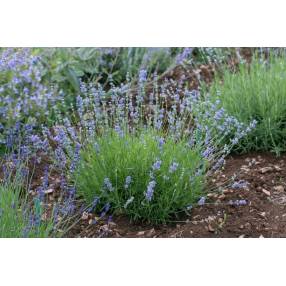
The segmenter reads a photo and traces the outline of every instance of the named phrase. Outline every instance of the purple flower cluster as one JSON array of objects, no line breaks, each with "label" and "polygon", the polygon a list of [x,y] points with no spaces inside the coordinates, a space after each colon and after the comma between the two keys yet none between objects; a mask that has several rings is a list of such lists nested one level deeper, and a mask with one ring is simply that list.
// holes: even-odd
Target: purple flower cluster
[{"label": "purple flower cluster", "polygon": [[236,201],[230,200],[229,203],[229,205],[238,206],[243,206],[247,205],[247,201],[245,200],[234,200]]},{"label": "purple flower cluster", "polygon": [[149,203],[152,200],[155,186],[156,186],[156,182],[153,180],[149,182],[146,193],[145,194],[146,199]]},{"label": "purple flower cluster", "polygon": [[243,189],[247,188],[248,184],[249,184],[248,182],[244,180],[239,180],[241,181],[235,182],[231,185],[231,188],[236,189]]}]

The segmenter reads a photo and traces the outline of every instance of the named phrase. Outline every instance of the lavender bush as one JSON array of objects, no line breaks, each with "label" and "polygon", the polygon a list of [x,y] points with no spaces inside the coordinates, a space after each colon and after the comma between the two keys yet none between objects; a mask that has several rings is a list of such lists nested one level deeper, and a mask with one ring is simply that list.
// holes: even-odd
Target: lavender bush
[{"label": "lavender bush", "polygon": [[[248,127],[227,114],[225,110],[221,108],[219,102],[213,103],[207,97],[202,98],[198,92],[182,89],[179,85],[177,89],[154,86],[154,92],[149,93],[144,89],[145,78],[141,71],[138,90],[133,93],[123,87],[114,87],[106,93],[100,86],[81,85],[81,94],[77,98],[77,105],[75,116],[79,123],[76,129],[71,127],[70,121],[65,119],[58,133],[61,142],[57,150],[57,159],[59,168],[69,170],[71,179],[75,182],[79,194],[84,196],[88,203],[92,203],[95,198],[99,200],[98,209],[109,203],[111,211],[127,214],[133,220],[144,220],[157,223],[168,221],[177,213],[186,209],[191,205],[196,203],[203,192],[208,175],[222,167],[224,163],[224,158],[231,150],[233,146],[256,125],[253,121]],[[77,152],[73,152],[75,144],[76,139]],[[224,144],[226,138],[229,144]]]}]

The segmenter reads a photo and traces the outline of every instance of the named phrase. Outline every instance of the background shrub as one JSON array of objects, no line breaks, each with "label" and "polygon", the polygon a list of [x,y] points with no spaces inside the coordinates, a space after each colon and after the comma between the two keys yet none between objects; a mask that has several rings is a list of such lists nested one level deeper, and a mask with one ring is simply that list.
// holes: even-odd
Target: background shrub
[{"label": "background shrub", "polygon": [[218,75],[209,92],[216,98],[220,99],[223,107],[232,115],[242,122],[248,122],[254,119],[258,122],[255,129],[237,145],[236,150],[245,152],[250,151],[272,151],[278,154],[286,149],[286,60],[285,56],[274,56],[270,54],[268,59],[255,57],[249,66],[245,64],[240,64],[238,72],[233,73],[226,69],[224,70],[222,80]]}]

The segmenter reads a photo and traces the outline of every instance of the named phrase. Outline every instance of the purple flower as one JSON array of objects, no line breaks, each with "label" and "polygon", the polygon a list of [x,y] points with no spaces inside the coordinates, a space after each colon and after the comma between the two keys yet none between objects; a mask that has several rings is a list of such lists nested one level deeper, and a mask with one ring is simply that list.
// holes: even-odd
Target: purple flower
[{"label": "purple flower", "polygon": [[229,205],[242,206],[247,205],[247,201],[245,200],[236,200],[234,201],[230,200],[229,203]]},{"label": "purple flower", "polygon": [[74,154],[74,157],[71,163],[70,170],[70,171],[72,174],[75,170],[76,166],[79,161],[80,157],[80,153],[81,145],[82,144],[76,143]]},{"label": "purple flower", "polygon": [[183,52],[179,55],[177,57],[177,64],[181,64],[185,61],[183,60],[186,60],[192,52],[193,50],[193,48],[184,48]]},{"label": "purple flower", "polygon": [[129,186],[132,180],[131,176],[127,176],[125,181],[125,185],[124,188],[127,189],[128,189]]},{"label": "purple flower", "polygon": [[67,161],[66,156],[62,148],[58,147],[55,151],[55,157],[57,165],[62,169],[64,169],[66,165]]},{"label": "purple flower", "polygon": [[159,170],[161,166],[162,162],[161,160],[157,160],[153,165],[152,168],[154,171],[157,170]]},{"label": "purple flower", "polygon": [[139,71],[139,82],[142,83],[146,81],[147,79],[147,71],[144,69],[143,69]]},{"label": "purple flower", "polygon": [[172,173],[176,171],[179,165],[179,163],[174,162],[170,165],[169,170],[169,172]]},{"label": "purple flower", "polygon": [[164,137],[163,139],[162,137],[158,139],[158,145],[161,150],[162,147],[165,143]]},{"label": "purple flower", "polygon": [[122,138],[124,136],[124,132],[123,131],[119,125],[116,125],[114,128],[115,132]]},{"label": "purple flower", "polygon": [[87,211],[89,212],[92,212],[96,207],[100,199],[98,198],[100,197],[95,197],[92,203],[90,209],[89,207]]},{"label": "purple flower", "polygon": [[247,188],[248,184],[249,184],[248,182],[244,180],[239,180],[241,181],[235,182],[233,183],[231,187],[231,188],[236,189],[243,189]]},{"label": "purple flower", "polygon": [[104,181],[104,185],[107,189],[107,190],[111,191],[110,192],[114,190],[114,189],[111,182],[109,178],[105,178]]},{"label": "purple flower", "polygon": [[145,194],[145,196],[147,200],[148,201],[150,202],[152,200],[155,186],[156,184],[157,183],[153,180],[154,181],[150,181],[148,185],[147,190]]}]

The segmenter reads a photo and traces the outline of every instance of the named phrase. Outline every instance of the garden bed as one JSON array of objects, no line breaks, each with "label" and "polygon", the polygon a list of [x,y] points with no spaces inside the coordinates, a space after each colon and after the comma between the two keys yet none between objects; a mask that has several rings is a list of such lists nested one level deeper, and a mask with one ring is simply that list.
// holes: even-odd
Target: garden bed
[{"label": "garden bed", "polygon": [[[179,220],[167,225],[156,226],[140,224],[133,224],[125,217],[115,217],[108,223],[105,219],[97,225],[91,225],[89,222],[91,217],[83,217],[80,223],[73,228],[68,235],[70,237],[143,237],[223,237],[286,237],[286,156],[277,157],[271,154],[258,154],[234,155],[228,158],[225,168],[215,179],[215,184],[220,185],[226,181],[235,174],[238,174],[238,179],[245,180],[250,184],[244,189],[235,190],[229,189],[225,189],[220,193],[210,193],[205,205],[194,207],[190,216],[183,216]],[[246,200],[247,204],[239,206],[228,204],[232,199],[233,203],[237,200]]]},{"label": "garden bed", "polygon": [[[0,171],[0,204],[1,236],[35,237],[70,237],[286,237],[284,226],[286,219],[285,125],[284,62],[283,50],[261,50],[257,53],[250,49],[210,49],[199,48],[194,52],[191,48],[167,50],[101,49],[70,50],[79,63],[57,71],[58,78],[51,77],[52,66],[44,65],[33,50],[8,49],[2,53],[1,79],[0,150],[2,167]],[[125,63],[130,56],[135,62],[119,71],[120,75],[109,65],[110,70],[103,71],[106,64],[120,55],[120,61]],[[92,62],[99,69],[91,79],[88,64]],[[154,57],[154,62],[145,68],[145,55]],[[156,64],[161,57],[165,58],[160,69]],[[55,58],[45,58],[49,64],[60,55],[54,54]],[[123,78],[125,72],[129,72],[131,66],[132,73]],[[54,81],[55,86],[50,86],[49,79]],[[78,70],[79,64],[84,70]],[[17,233],[13,227],[16,223]]]}]

